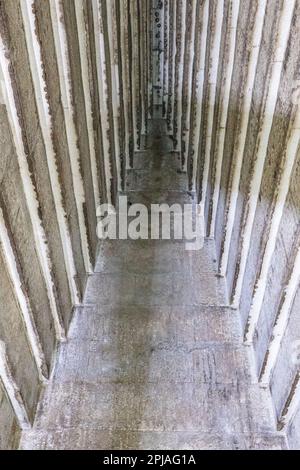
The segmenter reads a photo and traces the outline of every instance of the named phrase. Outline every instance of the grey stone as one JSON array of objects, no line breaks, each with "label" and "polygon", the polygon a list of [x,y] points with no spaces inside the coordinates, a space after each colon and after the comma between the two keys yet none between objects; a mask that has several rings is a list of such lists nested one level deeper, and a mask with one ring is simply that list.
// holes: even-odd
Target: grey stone
[{"label": "grey stone", "polygon": [[105,383],[85,383],[80,380],[63,383],[54,382],[50,384],[38,413],[35,424],[36,429],[50,429],[75,427],[96,428],[100,430],[177,431],[198,431],[214,433],[215,429],[222,429],[224,433],[249,433],[270,432],[274,430],[274,422],[271,403],[268,399],[268,393],[254,385],[243,389],[231,384],[225,384],[178,382],[163,382],[155,383],[145,380],[132,383],[113,382]]},{"label": "grey stone", "polygon": [[88,286],[88,291],[85,297],[86,304],[95,303],[95,298],[100,297],[102,305],[130,304],[145,305],[193,305],[206,304],[218,305],[222,302],[224,293],[222,284],[215,276],[210,273],[196,273],[192,278],[190,270],[181,274],[133,274],[125,271],[121,274],[96,274],[89,279]]},{"label": "grey stone", "polygon": [[[153,7],[161,21],[151,30],[151,2],[97,1],[98,10],[90,0],[54,2],[35,0],[32,10],[21,0],[0,2],[1,67],[0,120],[0,206],[4,221],[0,236],[0,338],[6,349],[8,375],[33,428],[24,432],[21,447],[28,449],[90,448],[135,449],[299,449],[299,366],[296,355],[300,336],[300,292],[292,276],[299,245],[300,155],[290,138],[297,129],[299,74],[300,2],[271,1],[217,2],[192,1],[163,2],[164,9]],[[182,240],[122,240],[98,242],[96,230],[96,205],[110,201],[117,207],[118,194],[128,196],[128,206],[135,204],[192,204],[194,223],[198,202],[204,210],[206,240],[202,250],[188,252],[186,234]],[[17,448],[21,433],[11,391],[0,375],[0,449]],[[275,324],[282,325],[279,351],[269,353]],[[259,387],[259,378],[270,360],[274,361],[267,389]],[[40,397],[42,382],[39,367],[50,380]],[[244,149],[240,149],[243,122],[247,128]],[[206,5],[208,9],[207,37],[203,45]],[[56,323],[60,322],[68,337],[64,343]],[[222,265],[222,256],[228,247],[228,263]],[[287,301],[287,318],[279,321]],[[72,276],[79,292],[73,293]],[[249,74],[253,67],[253,84]]]},{"label": "grey stone", "polygon": [[87,429],[70,428],[62,430],[51,430],[47,432],[41,431],[33,431],[24,436],[21,448],[31,450],[33,445],[36,450],[65,450],[80,449],[84,450],[88,448],[92,450],[134,450],[138,449],[149,450],[196,450],[200,449],[205,450],[278,450],[287,449],[286,445],[285,438],[274,434],[245,434],[215,435],[210,433],[196,432],[153,432],[106,431]]},{"label": "grey stone", "polygon": [[18,447],[20,435],[20,431],[14,412],[6,395],[0,380],[0,450],[8,450],[15,449]]},{"label": "grey stone", "polygon": [[[70,328],[67,343],[61,346],[55,371],[41,401],[33,430],[23,436],[22,447],[41,449],[96,448],[129,449],[133,448],[174,449],[224,449],[285,448],[285,439],[276,434],[274,416],[269,392],[253,384],[247,350],[243,345],[238,311],[226,307],[226,284],[216,275],[215,246],[213,240],[206,240],[202,250],[188,252],[183,241],[112,240],[100,242],[95,272],[89,279],[85,299],[85,306],[77,310]],[[194,196],[184,192],[178,179],[163,165],[155,188],[152,184],[152,176],[159,173],[149,161],[147,170],[137,170],[130,175],[143,175],[140,182],[129,176],[132,192],[128,193],[131,203],[144,201],[148,206],[153,201],[192,201]],[[178,175],[182,183],[187,177]],[[150,149],[148,157],[155,155]]]},{"label": "grey stone", "polygon": [[153,172],[149,169],[137,170],[130,170],[128,171],[126,187],[128,191],[133,190],[145,190],[152,191],[164,189],[170,191],[187,190],[187,180],[186,175],[179,172],[175,170],[172,171],[168,169],[164,168],[155,168]]}]

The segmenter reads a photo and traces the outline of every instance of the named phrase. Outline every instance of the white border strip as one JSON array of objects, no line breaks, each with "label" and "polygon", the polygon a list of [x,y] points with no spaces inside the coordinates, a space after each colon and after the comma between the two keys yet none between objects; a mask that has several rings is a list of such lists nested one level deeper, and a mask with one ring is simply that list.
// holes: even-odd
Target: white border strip
[{"label": "white border strip", "polygon": [[85,194],[83,181],[80,169],[80,153],[78,147],[78,137],[73,117],[74,111],[72,101],[72,91],[70,79],[70,67],[68,53],[68,46],[65,28],[63,21],[63,13],[60,0],[50,0],[50,8],[53,31],[58,66],[61,95],[63,105],[71,167],[73,181],[74,193],[78,217],[82,251],[83,255],[86,273],[90,274],[94,271],[90,259],[89,246],[87,232],[88,228],[86,227],[83,207],[85,203]]}]

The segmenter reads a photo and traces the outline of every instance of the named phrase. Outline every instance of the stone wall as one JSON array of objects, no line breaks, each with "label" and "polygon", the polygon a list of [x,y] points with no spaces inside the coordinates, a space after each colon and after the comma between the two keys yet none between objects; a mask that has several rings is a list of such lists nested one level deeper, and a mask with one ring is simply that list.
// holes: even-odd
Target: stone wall
[{"label": "stone wall", "polygon": [[220,276],[226,277],[228,289],[228,304],[239,311],[247,345],[253,360],[253,379],[270,388],[279,429],[288,433],[292,447],[298,440],[296,423],[299,417],[300,388],[299,359],[300,322],[298,315],[300,269],[299,260],[299,162],[300,114],[299,110],[300,62],[297,44],[300,39],[299,17],[300,13],[300,1],[268,0],[178,1],[168,7],[168,2],[154,2],[153,6],[163,8],[169,18],[167,30],[169,43],[168,64],[162,71],[162,80],[167,68],[169,84],[166,116],[176,152],[180,152],[183,170],[188,172],[191,191],[196,191],[201,213],[205,216],[206,236],[215,239]]},{"label": "stone wall", "polygon": [[5,434],[0,426],[1,448],[17,446],[19,430],[33,421],[40,392],[52,369],[57,347],[66,337],[74,308],[82,303],[87,277],[92,272],[97,253],[96,208],[100,202],[115,203],[117,192],[124,190],[126,170],[132,168],[134,152],[143,149],[149,118],[156,116],[166,118],[174,153],[181,157],[182,171],[188,173],[190,190],[196,193],[201,214],[205,216],[206,235],[215,239],[219,274],[227,279],[229,305],[239,310],[245,334],[245,343],[253,358],[253,379],[270,388],[279,428],[288,434],[292,448],[299,446],[299,425],[300,378],[297,353],[300,339],[299,304],[300,257],[299,206],[300,123],[299,108],[299,26],[300,4],[298,0],[21,0],[0,0],[0,149],[0,337],[1,345],[0,420],[10,432]]},{"label": "stone wall", "polygon": [[[139,149],[142,135],[146,130],[149,102],[148,75],[151,50],[148,32],[151,1],[137,0],[50,0],[2,0],[0,4],[0,63],[1,67],[0,134],[1,155],[0,168],[1,193],[0,198],[0,335],[1,352],[0,363],[1,392],[0,396],[1,448],[17,447],[19,431],[33,422],[40,393],[50,376],[59,344],[66,339],[74,308],[83,302],[87,278],[93,271],[97,253],[96,209],[100,203],[115,203],[117,192],[125,187],[125,171],[132,166],[134,151]],[[5,436],[3,425],[8,431]]]},{"label": "stone wall", "polygon": [[19,434],[19,430],[13,410],[2,386],[0,383],[0,414],[1,418],[0,425],[0,449],[8,449],[15,448],[18,444]]}]

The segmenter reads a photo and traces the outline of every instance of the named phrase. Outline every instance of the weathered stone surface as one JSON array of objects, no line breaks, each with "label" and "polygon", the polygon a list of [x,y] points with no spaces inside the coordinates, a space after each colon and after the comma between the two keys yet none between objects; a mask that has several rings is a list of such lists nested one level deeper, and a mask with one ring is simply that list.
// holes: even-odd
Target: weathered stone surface
[{"label": "weathered stone surface", "polygon": [[235,386],[224,384],[192,384],[188,382],[177,383],[169,382],[153,383],[146,380],[127,384],[110,382],[106,384],[84,383],[80,381],[57,384],[51,384],[41,406],[35,424],[35,429],[48,429],[77,427],[92,428],[101,430],[146,431],[198,431],[214,433],[218,429],[223,429],[224,433],[257,433],[272,432],[274,425],[272,418],[272,408],[270,402],[268,407],[268,394],[261,390],[256,386],[250,387],[246,390],[241,390]]},{"label": "weathered stone surface", "polygon": [[92,10],[93,6],[91,1],[86,0],[84,7],[85,20],[88,27],[88,36],[89,48],[88,55],[90,67],[89,71],[90,83],[90,88],[92,107],[95,146],[95,150],[97,162],[97,169],[99,185],[99,189],[101,202],[107,202],[107,182],[105,176],[103,148],[103,141],[101,123],[99,99],[98,76],[99,71],[97,68],[95,34],[95,27]]},{"label": "weathered stone surface", "polygon": [[[148,127],[148,132],[150,136],[156,137],[163,138],[169,134],[167,128],[166,121],[165,119],[154,116],[154,119],[149,120]],[[153,140],[149,140],[151,143],[151,145],[155,145],[155,139]],[[165,138],[164,140],[164,144],[166,142]]]},{"label": "weathered stone surface", "polygon": [[[233,7],[229,2],[223,2],[223,21],[220,38],[220,52],[218,56],[211,56],[208,60],[209,67],[214,66],[216,61],[218,61],[218,72],[216,80],[210,80],[212,73],[207,66],[207,77],[208,81],[207,85],[207,99],[211,98],[209,95],[211,92],[212,84],[216,81],[216,98],[214,106],[214,113],[213,130],[209,130],[209,122],[203,129],[202,137],[203,147],[203,153],[204,155],[205,142],[211,137],[211,148],[209,166],[209,173],[208,177],[209,183],[207,186],[206,194],[205,217],[209,228],[211,213],[211,199],[215,181],[215,151],[217,148],[217,133],[222,111],[222,98],[221,93],[227,66],[229,49],[228,42],[228,36],[231,32],[229,22]],[[214,3],[210,6],[211,10],[211,25],[216,27],[217,18],[216,17],[217,12],[213,9],[217,7],[217,3]],[[211,31],[210,33],[210,40],[209,49],[213,51],[213,39]],[[209,105],[207,108],[207,113],[209,113]]]},{"label": "weathered stone surface", "polygon": [[51,261],[53,282],[55,287],[55,293],[57,308],[62,318],[66,312],[66,323],[68,323],[72,306],[65,266],[62,262],[63,256],[63,251],[58,223],[47,161],[45,143],[43,137],[35,98],[35,94],[22,19],[20,3],[8,0],[3,7],[2,20],[5,24],[10,55],[14,92],[17,97],[16,103],[23,135],[23,141],[33,184],[37,193],[40,217],[47,237],[49,254]]},{"label": "weathered stone surface", "polygon": [[0,253],[0,270],[1,274],[0,291],[0,340],[4,342],[6,346],[6,352],[14,379],[20,390],[21,395],[30,418],[33,419],[39,397],[40,387],[38,373],[28,342],[24,325],[19,307],[14,295],[13,289],[4,264],[1,250]]},{"label": "weathered stone surface", "polygon": [[276,316],[279,312],[281,302],[284,295],[284,290],[288,283],[295,257],[295,251],[299,241],[299,211],[300,203],[298,191],[300,180],[300,152],[298,151],[297,159],[293,173],[285,207],[284,206],[283,214],[271,262],[264,299],[255,337],[255,347],[258,366],[261,368],[268,346]]},{"label": "weathered stone surface", "polygon": [[17,260],[21,273],[25,291],[30,299],[30,303],[48,366],[50,366],[52,358],[52,354],[55,347],[55,336],[54,325],[50,308],[48,295],[38,257],[33,241],[34,237],[33,229],[24,195],[22,182],[19,169],[16,152],[12,142],[6,112],[2,106],[0,111],[1,115],[1,123],[0,127],[1,137],[1,143],[3,170],[1,177],[2,186],[1,187],[2,210],[5,211],[8,228],[11,233],[12,242],[15,248]]},{"label": "weathered stone surface", "polygon": [[[176,383],[187,382],[195,383],[234,384],[241,381],[245,388],[250,380],[247,370],[248,363],[244,348],[228,344],[221,344],[205,341],[198,341],[193,338],[186,338],[185,342],[180,334],[172,336],[163,330],[164,326],[156,325],[156,331],[149,325],[149,333],[141,335],[141,326],[139,329],[132,327],[131,332],[135,331],[137,337],[128,345],[129,337],[126,333],[121,335],[105,333],[107,328],[114,328],[104,319],[99,331],[103,332],[99,341],[83,341],[73,340],[67,346],[63,345],[60,352],[60,357],[53,380],[62,383],[79,379],[90,383],[140,383],[145,376],[149,382],[154,383],[172,382]],[[116,322],[119,328],[124,330],[127,317],[124,322]],[[126,322],[131,325],[131,320]],[[78,361],[73,361],[76,356]],[[185,336],[189,336],[187,330]]]},{"label": "weathered stone surface", "polygon": [[289,321],[283,338],[278,359],[275,366],[271,381],[271,391],[278,420],[280,421],[281,415],[289,398],[289,395],[291,391],[291,385],[294,381],[299,369],[299,364],[300,342],[299,343],[300,333],[299,308],[300,308],[300,288],[298,290],[291,309]]},{"label": "weathered stone surface", "polygon": [[129,206],[133,204],[141,204],[145,205],[150,212],[152,204],[168,204],[170,207],[174,204],[180,205],[182,212],[185,204],[190,204],[194,205],[193,210],[195,210],[196,202],[196,195],[192,192],[188,192],[181,190],[167,191],[169,190],[154,189],[156,190],[140,191],[130,190],[125,194],[127,197]]},{"label": "weathered stone surface", "polygon": [[[142,274],[173,274],[185,272],[187,275],[193,268],[196,272],[203,271],[210,263],[214,256],[214,244],[207,240],[205,244],[205,249],[197,251],[187,251],[184,243],[169,240],[115,240],[117,241],[102,240],[99,246],[99,255],[95,270],[96,273],[115,274],[125,271],[129,273]],[[209,273],[210,267],[208,267],[206,275],[212,280],[216,271],[213,267]],[[215,282],[219,282],[214,279]]]},{"label": "weathered stone surface", "polygon": [[151,179],[149,170],[131,170],[128,176],[126,186],[127,190],[159,190],[164,189],[176,191],[180,190],[184,191],[187,189],[186,176],[176,171],[170,171],[170,169],[164,169],[154,168],[157,171],[151,172]]},{"label": "weathered stone surface", "polygon": [[[272,220],[276,198],[286,156],[285,150],[287,145],[288,133],[290,122],[293,117],[292,111],[293,103],[292,95],[294,91],[294,81],[290,78],[296,76],[299,65],[299,60],[291,51],[295,50],[296,46],[300,40],[300,28],[295,21],[290,32],[289,50],[287,54],[282,75],[269,143],[260,191],[260,198],[256,210],[250,248],[250,255],[248,261],[244,279],[243,293],[240,310],[243,321],[245,323],[251,306],[251,302],[255,288],[255,283],[260,274],[264,251],[270,235],[268,229]],[[284,257],[281,261],[277,258],[276,263],[278,265],[285,262]],[[291,186],[291,191],[293,195],[298,193],[296,189]],[[300,4],[294,14],[299,16],[300,10]]]},{"label": "weathered stone surface", "polygon": [[221,180],[220,185],[220,195],[217,212],[215,236],[218,258],[221,254],[222,237],[224,237],[224,218],[228,209],[228,201],[230,194],[230,189],[232,182],[232,175],[235,164],[233,157],[234,146],[237,142],[239,129],[241,122],[240,112],[242,103],[243,93],[243,88],[249,65],[248,61],[251,48],[251,38],[253,31],[256,10],[258,5],[257,2],[247,1],[240,2],[239,20],[238,21],[235,59],[232,77],[231,91],[225,140]]},{"label": "weathered stone surface", "polygon": [[261,120],[263,117],[263,109],[266,97],[265,89],[270,79],[270,71],[272,52],[274,51],[276,35],[280,17],[280,13],[282,4],[282,0],[277,0],[273,2],[267,2],[267,8],[260,51],[257,68],[251,106],[247,137],[240,182],[238,199],[229,257],[230,261],[228,268],[227,275],[228,291],[231,292],[235,282],[236,269],[238,268],[238,257],[241,241],[242,243],[241,234],[245,205],[249,192],[249,187],[253,173],[253,167],[255,163],[255,153],[256,143],[261,124]]},{"label": "weathered stone surface", "polygon": [[78,449],[105,450],[109,449],[116,450],[135,450],[139,448],[146,450],[260,450],[282,450],[286,449],[285,438],[270,434],[259,435],[251,434],[231,434],[230,436],[206,434],[202,432],[158,432],[150,431],[144,432],[104,431],[72,428],[67,430],[58,430],[46,432],[40,431],[33,431],[23,438],[22,445],[22,449],[32,449],[32,444],[38,450],[67,450]]},{"label": "weathered stone surface", "polygon": [[[170,167],[180,171],[181,167],[180,152],[166,152],[162,154],[158,152],[154,154],[154,158],[150,160],[148,157],[149,150],[145,151],[136,152],[134,156],[133,168],[136,170],[141,170],[146,169],[150,167],[152,170],[155,169],[165,168],[170,169]],[[168,145],[167,141],[164,145],[164,149]]]},{"label": "weathered stone surface", "polygon": [[50,111],[52,118],[52,134],[53,142],[56,153],[56,159],[61,185],[64,208],[67,216],[71,239],[74,259],[78,278],[77,284],[82,295],[86,284],[86,275],[81,245],[78,215],[75,200],[75,194],[76,188],[74,188],[71,169],[63,107],[61,99],[61,95],[59,81],[59,75],[54,42],[50,13],[50,7],[49,2],[44,2],[41,0],[37,0],[35,4],[36,24],[37,32],[41,48],[45,78],[47,86],[47,97]]},{"label": "weathered stone surface", "polygon": [[62,5],[64,13],[64,19],[69,51],[68,51],[70,63],[70,78],[72,85],[72,101],[74,116],[74,120],[77,133],[77,144],[80,151],[80,168],[84,184],[85,196],[85,207],[83,208],[85,217],[85,223],[88,234],[89,248],[92,265],[95,263],[97,240],[96,233],[96,212],[95,203],[93,195],[93,186],[91,170],[89,144],[88,138],[87,123],[85,117],[85,101],[82,82],[81,71],[81,63],[76,22],[75,6],[73,1],[63,0]]},{"label": "weathered stone surface", "polygon": [[14,413],[12,409],[9,401],[6,396],[3,387],[0,381],[0,450],[10,450],[15,449],[18,447],[20,435],[20,431],[18,427]]},{"label": "weathered stone surface", "polygon": [[275,424],[269,392],[252,383],[247,353],[242,341],[238,311],[219,306],[225,301],[225,285],[216,276],[214,243],[207,240],[202,251],[186,252],[184,243],[163,241],[103,241],[100,245],[96,273],[90,277],[85,298],[86,306],[77,310],[69,332],[68,343],[62,346],[52,381],[47,388],[39,408],[33,431],[23,435],[22,447],[27,449],[50,448],[117,448],[218,449],[285,448],[285,440],[275,433]]},{"label": "weathered stone surface", "polygon": [[291,424],[288,429],[288,441],[289,449],[294,450],[299,450],[300,448],[299,442],[300,440],[300,411],[299,409]]},{"label": "weathered stone surface", "polygon": [[102,299],[102,305],[130,304],[147,305],[191,305],[208,304],[219,305],[222,301],[224,292],[222,288],[222,283],[218,281],[214,274],[205,272],[196,276],[196,272],[192,277],[190,270],[185,273],[177,274],[136,274],[126,273],[126,276],[118,274],[96,274],[89,279],[88,290],[85,299],[85,303],[93,303],[99,295]]},{"label": "weathered stone surface", "polygon": [[[52,27],[48,2],[42,6],[35,1],[32,13],[37,20],[35,24],[23,24],[26,20],[25,7],[19,2],[7,1],[0,6],[1,61],[1,79],[0,134],[1,153],[0,172],[1,194],[0,203],[4,221],[1,231],[1,240],[7,236],[9,240],[1,248],[0,295],[1,299],[0,324],[0,340],[5,342],[9,370],[29,419],[33,422],[41,386],[39,363],[45,375],[51,369],[58,339],[60,335],[58,324],[60,320],[67,331],[72,315],[74,299],[71,295],[65,256],[70,256],[69,260],[72,265],[72,249],[76,266],[74,272],[78,274],[78,287],[83,293],[87,275],[81,264],[82,256],[80,244],[77,213],[71,174],[57,66],[57,59],[54,48]],[[1,397],[1,413],[0,448],[17,446],[18,434],[15,416],[10,424],[5,399]],[[49,149],[52,156],[51,144],[42,132],[44,116],[48,111],[47,103],[39,103],[43,111],[39,113],[35,91],[39,91],[39,80],[42,85],[41,94],[46,93],[53,125],[52,134],[55,157],[54,166],[49,165]],[[62,192],[62,205],[66,212],[67,223],[71,228],[72,246],[67,248],[58,222],[57,205],[53,194]],[[38,65],[36,70],[30,63],[27,39],[37,33],[40,42],[43,62],[39,63],[38,47],[35,51]],[[8,245],[13,253],[8,253],[10,264],[10,273],[2,256]],[[58,184],[51,178],[56,164],[59,176]],[[45,75],[41,78],[38,74],[40,64]],[[7,434],[3,434],[2,424],[7,427]],[[7,63],[9,76],[4,77]],[[14,426],[15,440],[10,431]],[[95,227],[95,207],[92,212]],[[32,15],[29,3],[28,16]],[[26,156],[23,160],[23,147]],[[90,165],[88,157],[85,162]],[[43,81],[47,84],[44,90]]]},{"label": "weathered stone surface", "polygon": [[[23,435],[23,448],[130,448],[275,449],[286,448],[285,432],[291,448],[299,448],[299,365],[294,350],[300,339],[298,267],[294,265],[299,244],[299,151],[289,180],[284,165],[296,155],[299,122],[291,126],[299,105],[299,2],[281,0],[209,1],[146,1],[116,0],[47,2],[35,0],[30,11],[21,0],[0,2],[1,70],[3,89],[0,98],[0,158],[1,208],[10,242],[16,261],[16,277],[8,273],[2,248],[0,259],[0,339],[6,342],[9,366],[30,418],[34,417],[40,386],[33,343],[39,340],[50,372],[62,319],[69,341],[61,346],[54,374],[40,405],[34,428]],[[193,204],[195,222],[196,203],[200,203],[209,237],[201,251],[187,252],[185,239],[165,241],[104,241],[97,248],[95,199],[116,203],[118,189],[128,197],[128,204]],[[15,447],[19,435],[8,397],[0,387],[0,447]],[[84,303],[71,323],[73,307],[81,300],[70,287],[73,275]],[[22,163],[14,144],[15,126],[27,157]],[[25,39],[31,36],[38,39],[42,55],[40,64],[39,47],[29,52]],[[35,86],[40,91],[40,83],[48,101],[36,103]],[[48,137],[42,118],[49,105]],[[96,156],[90,155],[91,142],[95,140]],[[8,118],[11,109],[16,120],[13,125]],[[95,274],[90,275],[98,252]],[[258,380],[271,387],[259,388]],[[25,198],[31,180],[29,200]],[[282,331],[275,331],[279,319]],[[230,57],[235,50],[234,65]],[[291,129],[295,140],[289,140]]]},{"label": "weathered stone surface", "polygon": [[[150,308],[143,306],[120,306],[112,307],[100,305],[92,307],[86,307],[77,311],[70,329],[69,336],[70,340],[77,339],[84,341],[90,338],[94,341],[101,341],[102,335],[107,335],[113,341],[112,335],[116,335],[116,329],[123,331],[124,342],[135,334],[148,335],[144,332],[143,323],[149,323],[149,316],[153,322],[149,335],[162,342],[167,339],[173,343],[184,341],[189,343],[206,342],[216,342],[231,343],[235,345],[241,344],[241,340],[239,320],[236,311],[227,308],[213,307],[203,305],[196,307],[179,306],[171,307],[172,306]],[[128,338],[125,327],[127,321],[130,325]],[[106,331],[111,322],[112,331]]]}]

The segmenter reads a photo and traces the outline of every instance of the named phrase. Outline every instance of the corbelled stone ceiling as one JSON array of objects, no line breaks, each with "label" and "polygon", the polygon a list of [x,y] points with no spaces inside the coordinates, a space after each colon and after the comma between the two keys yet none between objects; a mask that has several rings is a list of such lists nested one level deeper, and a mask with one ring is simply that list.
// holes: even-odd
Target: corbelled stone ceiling
[{"label": "corbelled stone ceiling", "polygon": [[299,91],[300,87],[300,0],[0,0],[0,416],[0,449],[18,447],[21,432],[31,430],[42,390],[48,382],[56,362],[58,345],[66,341],[72,316],[82,307],[88,279],[93,275],[99,250],[96,231],[97,221],[96,210],[100,203],[117,204],[118,195],[126,192],[130,172],[135,171],[137,159],[143,157],[153,133],[153,120],[158,119],[165,126],[169,152],[180,163],[175,174],[186,177],[188,194],[197,202],[205,226],[206,242],[215,245],[215,275],[227,284],[224,305],[241,323],[244,347],[250,358],[252,383],[270,394],[277,430],[291,448],[300,448],[300,374],[299,370],[300,310],[300,153],[299,149],[300,127]]}]

